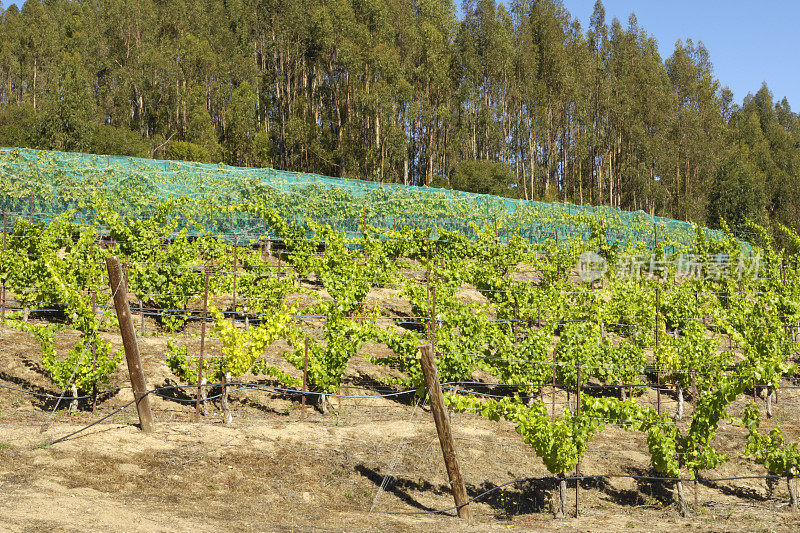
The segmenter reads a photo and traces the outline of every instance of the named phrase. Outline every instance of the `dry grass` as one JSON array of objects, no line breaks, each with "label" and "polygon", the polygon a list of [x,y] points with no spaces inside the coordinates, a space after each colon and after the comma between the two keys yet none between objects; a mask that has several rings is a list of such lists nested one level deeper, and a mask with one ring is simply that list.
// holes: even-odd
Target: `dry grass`
[{"label": "dry grass", "polygon": [[[75,416],[60,408],[53,413],[54,402],[0,389],[0,529],[13,531],[92,530],[171,531],[192,530],[358,531],[475,530],[671,530],[692,528],[717,531],[798,530],[799,517],[789,512],[785,482],[770,487],[763,479],[697,484],[698,515],[679,519],[672,503],[672,487],[662,483],[620,478],[584,481],[580,494],[580,517],[554,521],[549,512],[549,494],[554,485],[546,470],[509,423],[494,423],[469,414],[451,414],[457,450],[470,497],[519,478],[531,479],[492,491],[473,506],[476,519],[469,525],[448,514],[393,515],[386,512],[415,513],[451,507],[452,503],[431,414],[407,397],[333,400],[335,411],[327,416],[311,409],[301,424],[299,399],[258,391],[243,391],[233,394],[234,425],[224,428],[215,403],[199,423],[193,423],[193,406],[179,400],[191,400],[194,391],[152,400],[158,430],[146,436],[135,427],[135,413],[129,409],[71,439],[43,449],[40,444],[71,432],[131,400],[128,389],[101,398],[98,413],[93,416],[86,401]],[[586,474],[651,474],[644,435],[607,427],[592,443],[580,470]],[[28,335],[0,326],[0,384],[40,393],[57,392],[41,371],[39,345]],[[346,377],[346,393],[375,394],[383,379],[400,375],[394,370],[374,365],[355,357]],[[150,333],[139,340],[150,387],[174,383],[162,358],[168,337]],[[788,426],[786,438],[796,441],[800,422],[800,394],[793,390],[782,391],[775,419]],[[730,461],[708,476],[761,475],[765,470],[734,452]],[[719,449],[742,450],[745,432],[725,423],[715,443]],[[402,299],[387,289],[370,296],[372,302],[402,311]],[[297,372],[280,358],[281,345],[275,345],[269,358],[287,372]],[[372,514],[369,510],[390,467],[392,475]],[[74,331],[59,335],[59,348],[66,350],[75,339]],[[126,370],[121,364],[110,385],[126,385]],[[368,344],[363,353],[385,354],[385,346]],[[664,394],[663,409],[674,410],[676,398]],[[118,347],[122,344],[113,331],[102,335]],[[742,412],[745,397],[730,408],[731,415]],[[177,340],[194,346],[200,339],[187,335]],[[560,409],[567,403],[563,391],[555,397]],[[656,404],[653,391],[639,400]],[[211,353],[218,347],[213,339],[206,344]],[[155,323],[147,322],[147,331],[156,332]],[[570,492],[570,507],[574,506],[574,485]],[[695,486],[687,485],[692,502]],[[45,434],[39,429],[49,421]]]}]

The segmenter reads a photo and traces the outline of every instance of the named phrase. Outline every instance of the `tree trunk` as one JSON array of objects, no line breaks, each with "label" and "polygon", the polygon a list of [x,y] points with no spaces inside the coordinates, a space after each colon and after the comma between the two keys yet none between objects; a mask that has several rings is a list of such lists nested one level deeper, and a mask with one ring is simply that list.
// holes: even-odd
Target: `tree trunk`
[{"label": "tree trunk", "polygon": [[678,502],[678,511],[680,516],[684,517],[688,515],[688,505],[684,495],[682,481],[678,480],[676,486],[677,490]]},{"label": "tree trunk", "polygon": [[684,400],[683,389],[680,385],[676,385],[678,400],[678,404],[674,419],[677,421],[682,420],[684,411]]},{"label": "tree trunk", "polygon": [[771,418],[773,415],[772,405],[775,392],[774,390],[768,387],[766,397],[766,414],[768,418]]},{"label": "tree trunk", "polygon": [[318,394],[317,397],[318,401],[317,406],[320,411],[323,415],[328,414],[330,402],[325,394]]},{"label": "tree trunk", "polygon": [[229,408],[228,385],[231,380],[231,372],[225,372],[224,376],[223,393],[222,391],[221,404],[222,408],[224,417],[224,423],[226,426],[230,426],[232,422],[232,415]]},{"label": "tree trunk", "polygon": [[790,499],[790,506],[793,511],[797,511],[798,506],[797,503],[797,495],[796,490],[795,479],[794,475],[790,474],[787,477],[787,485],[789,493]]},{"label": "tree trunk", "polygon": [[33,85],[32,91],[33,95],[33,108],[35,111],[37,107],[36,96],[37,75],[38,69],[38,60],[34,59]]},{"label": "tree trunk", "polygon": [[561,519],[565,518],[566,503],[567,497],[567,486],[564,472],[559,475],[559,489],[557,493],[554,490],[551,501],[551,510],[555,519]]},{"label": "tree trunk", "polygon": [[70,412],[78,412],[78,393],[76,385],[72,383],[71,387],[72,394],[72,400],[69,407]]},{"label": "tree trunk", "polygon": [[535,148],[533,139],[533,135],[532,131],[529,135],[529,156],[530,178],[530,200],[534,200],[535,198]]},{"label": "tree trunk", "polygon": [[529,392],[527,396],[526,405],[528,408],[532,408],[534,404],[536,399],[539,395],[535,394],[532,388],[531,392]]},{"label": "tree trunk", "polygon": [[206,404],[207,394],[207,377],[204,375],[201,382],[201,411],[204,416],[207,414],[207,408]]}]

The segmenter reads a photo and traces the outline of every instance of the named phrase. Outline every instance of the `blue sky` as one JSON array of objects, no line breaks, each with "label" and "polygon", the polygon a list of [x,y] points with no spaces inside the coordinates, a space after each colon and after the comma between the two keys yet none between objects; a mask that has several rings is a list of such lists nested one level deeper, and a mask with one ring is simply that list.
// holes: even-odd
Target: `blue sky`
[{"label": "blue sky", "polygon": [[[727,85],[734,91],[736,101],[740,103],[747,93],[755,93],[765,80],[777,101],[786,96],[796,113],[800,108],[800,3],[795,0],[761,0],[757,1],[733,0],[604,0],[607,24],[616,16],[626,27],[629,14],[635,11],[639,26],[657,39],[662,59],[672,54],[676,40],[689,38],[703,43],[709,51],[715,74],[722,86]],[[571,15],[580,20],[584,32],[588,27],[595,0],[562,0]]]}]

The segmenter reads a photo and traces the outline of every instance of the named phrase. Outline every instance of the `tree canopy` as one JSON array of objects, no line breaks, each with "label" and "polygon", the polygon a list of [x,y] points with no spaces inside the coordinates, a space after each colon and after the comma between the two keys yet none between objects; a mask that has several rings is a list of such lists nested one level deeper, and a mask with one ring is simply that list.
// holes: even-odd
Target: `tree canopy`
[{"label": "tree canopy", "polygon": [[442,185],[524,198],[606,205],[714,225],[723,217],[741,230],[745,218],[799,227],[800,119],[785,99],[776,103],[766,84],[736,106],[731,91],[714,77],[711,57],[701,42],[678,41],[670,58],[660,58],[656,42],[632,15],[625,24],[616,19],[608,22],[599,0],[586,30],[557,0],[512,0],[504,5],[491,0],[465,0],[459,18],[452,0],[164,0],[28,0],[21,8],[0,9],[0,141],[2,145],[182,159],[276,168],[411,185]]}]

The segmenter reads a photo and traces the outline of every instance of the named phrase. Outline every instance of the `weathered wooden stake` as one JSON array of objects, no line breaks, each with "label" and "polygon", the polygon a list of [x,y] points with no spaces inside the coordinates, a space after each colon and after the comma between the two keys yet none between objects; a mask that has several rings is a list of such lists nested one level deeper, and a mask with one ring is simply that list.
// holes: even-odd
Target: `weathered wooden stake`
[{"label": "weathered wooden stake", "polygon": [[[576,410],[578,419],[580,417],[581,403],[581,368],[580,359],[577,360],[577,389],[576,393],[577,399],[577,405]],[[575,517],[579,517],[579,507],[580,463],[580,459],[576,464],[576,484],[575,493],[576,497],[575,502]]]},{"label": "weathered wooden stake", "polygon": [[123,282],[121,266],[116,256],[108,256],[106,260],[110,286],[113,296],[125,353],[136,405],[141,427],[144,432],[152,432],[154,428],[154,423],[149,401],[145,376],[142,369],[139,350],[127,297],[127,284]]},{"label": "weathered wooden stake", "polygon": [[464,483],[458,465],[449,424],[446,417],[445,408],[432,348],[428,345],[420,346],[421,354],[421,364],[428,391],[431,409],[436,427],[455,503],[457,507],[457,513],[460,518],[471,519],[471,512],[468,506],[468,499]]},{"label": "weathered wooden stake", "polygon": [[431,289],[431,341],[430,341],[433,348],[435,351],[436,341],[436,328],[437,324],[436,305],[436,288],[434,285]]},{"label": "weathered wooden stake", "polygon": [[229,404],[228,385],[231,381],[231,374],[229,371],[225,371],[223,379],[223,388],[221,400],[221,404],[223,412],[224,419],[224,423],[226,426],[230,426],[232,422],[232,415],[229,408]]},{"label": "weathered wooden stake", "polygon": [[552,386],[551,409],[551,421],[555,421],[555,414],[556,392],[556,353],[557,352],[553,351],[552,376]]},{"label": "weathered wooden stake", "polygon": [[303,380],[303,392],[301,400],[301,421],[304,421],[305,417],[306,409],[306,393],[308,389],[308,369],[307,371],[308,363],[308,338],[305,338],[304,343],[304,357]]},{"label": "weathered wooden stake", "polygon": [[[426,242],[426,278],[427,300],[430,310],[431,300],[431,289],[430,280],[431,276],[430,259],[430,235],[428,235]],[[433,344],[432,340],[431,329],[431,321],[429,318],[428,327],[428,335],[429,343]]]},{"label": "weathered wooden stake", "polygon": [[264,244],[261,248],[261,260],[262,258],[266,264],[267,260],[267,251],[269,251],[269,247],[270,243],[269,237],[267,234],[267,222],[268,221],[264,220]]},{"label": "weathered wooden stake", "polygon": [[657,412],[660,417],[661,414],[661,393],[660,370],[660,359],[658,354],[659,342],[659,323],[660,301],[660,288],[656,286],[655,293],[655,340],[656,356],[655,356],[657,395]]},{"label": "weathered wooden stake", "polygon": [[233,266],[233,286],[232,297],[233,301],[232,306],[233,310],[232,317],[232,324],[235,325],[236,319],[236,307],[237,285],[237,280],[238,258],[237,254],[238,246],[238,235],[234,233],[234,247],[233,251],[234,255]]},{"label": "weathered wooden stake", "polygon": [[[0,291],[2,291],[0,294],[0,322],[5,323],[6,301],[5,293],[6,293],[4,283],[0,287]],[[5,254],[6,250],[7,232],[7,214],[6,209],[3,209],[3,253]]]},{"label": "weathered wooden stake", "polygon": [[[92,409],[92,413],[94,414],[96,410],[97,396],[97,385],[95,381],[93,384],[92,398],[93,396]],[[91,293],[91,301],[92,313],[94,317],[96,314],[96,291],[92,290]],[[96,342],[92,341],[92,361],[93,371],[96,371]]]},{"label": "weathered wooden stake", "polygon": [[203,304],[203,308],[201,318],[201,331],[200,350],[198,366],[198,390],[196,400],[196,413],[195,415],[196,421],[199,421],[200,410],[202,401],[203,414],[205,414],[205,408],[206,390],[203,371],[206,328],[207,309],[208,297],[209,273],[207,266],[205,269],[205,283]]}]

